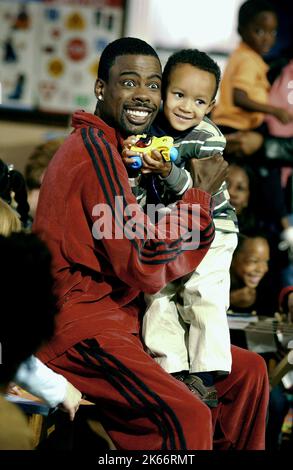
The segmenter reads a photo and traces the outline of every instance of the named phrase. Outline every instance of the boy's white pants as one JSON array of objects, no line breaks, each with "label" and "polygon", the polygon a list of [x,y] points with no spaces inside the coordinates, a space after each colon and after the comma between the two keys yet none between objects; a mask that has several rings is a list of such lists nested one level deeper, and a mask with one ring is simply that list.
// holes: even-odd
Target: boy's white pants
[{"label": "boy's white pants", "polygon": [[145,295],[147,308],[143,321],[143,336],[145,344],[156,361],[169,373],[178,372],[184,370],[191,372],[218,371],[231,372],[230,336],[226,313],[229,306],[230,276],[229,272],[233,253],[237,245],[237,233],[224,233],[216,230],[215,238],[209,250],[195,271],[191,274],[168,284],[164,289],[154,295]]}]

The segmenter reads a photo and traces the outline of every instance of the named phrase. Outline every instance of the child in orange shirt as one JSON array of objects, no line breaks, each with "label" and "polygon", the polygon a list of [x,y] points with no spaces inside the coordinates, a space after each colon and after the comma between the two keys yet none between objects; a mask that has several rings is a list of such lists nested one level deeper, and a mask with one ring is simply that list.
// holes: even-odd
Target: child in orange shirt
[{"label": "child in orange shirt", "polygon": [[268,97],[270,86],[267,77],[268,66],[261,57],[269,52],[274,44],[278,24],[276,12],[269,2],[263,0],[248,0],[240,7],[238,21],[238,31],[242,39],[238,47],[230,57],[222,78],[219,101],[213,113],[213,119],[217,125],[221,126],[222,133],[226,134],[240,130],[254,130],[262,125],[266,114],[272,115],[284,124],[293,121],[293,115],[285,109],[274,106],[268,103]]}]

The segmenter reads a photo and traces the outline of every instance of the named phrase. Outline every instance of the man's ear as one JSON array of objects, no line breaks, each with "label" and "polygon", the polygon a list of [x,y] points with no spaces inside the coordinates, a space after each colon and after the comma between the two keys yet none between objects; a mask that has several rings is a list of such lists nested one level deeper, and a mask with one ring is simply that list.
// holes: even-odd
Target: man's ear
[{"label": "man's ear", "polygon": [[210,113],[214,107],[216,103],[216,101],[214,98],[210,103],[209,107],[207,109],[206,114],[205,112],[206,115]]},{"label": "man's ear", "polygon": [[104,99],[104,93],[105,83],[102,79],[98,78],[97,79],[95,83],[95,95],[98,101],[103,101]]}]

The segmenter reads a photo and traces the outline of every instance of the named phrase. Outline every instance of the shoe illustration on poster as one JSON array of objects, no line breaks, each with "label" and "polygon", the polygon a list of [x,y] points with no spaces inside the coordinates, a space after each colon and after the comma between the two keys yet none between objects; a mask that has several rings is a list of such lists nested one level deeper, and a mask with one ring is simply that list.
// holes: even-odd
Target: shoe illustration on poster
[{"label": "shoe illustration on poster", "polygon": [[13,44],[13,38],[10,36],[8,36],[6,40],[3,43],[3,61],[7,63],[10,63],[17,62],[17,54],[15,48]]},{"label": "shoe illustration on poster", "polygon": [[25,75],[21,73],[17,76],[17,77],[14,90],[12,92],[8,97],[9,100],[20,100],[22,97],[24,92],[25,80],[26,82]]}]

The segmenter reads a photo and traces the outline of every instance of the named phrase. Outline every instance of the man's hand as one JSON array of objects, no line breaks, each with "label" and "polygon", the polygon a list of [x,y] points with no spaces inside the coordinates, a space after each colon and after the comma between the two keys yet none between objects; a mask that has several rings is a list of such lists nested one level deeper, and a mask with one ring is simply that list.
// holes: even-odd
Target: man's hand
[{"label": "man's hand", "polygon": [[196,159],[194,158],[190,160],[190,168],[191,174],[193,181],[193,187],[201,189],[213,195],[220,187],[224,181],[227,175],[228,165],[221,154],[217,154],[217,155],[210,157],[202,159]]},{"label": "man's hand", "polygon": [[64,401],[59,406],[62,410],[68,413],[69,413],[69,417],[72,422],[74,418],[77,411],[79,407],[82,396],[81,392],[74,387],[69,381],[67,384],[66,395]]},{"label": "man's hand", "polygon": [[133,162],[133,159],[130,157],[137,155],[137,152],[134,152],[130,150],[131,146],[135,145],[138,139],[134,134],[133,136],[129,136],[125,141],[124,139],[122,151],[121,153],[123,162],[126,167],[130,167]]}]

